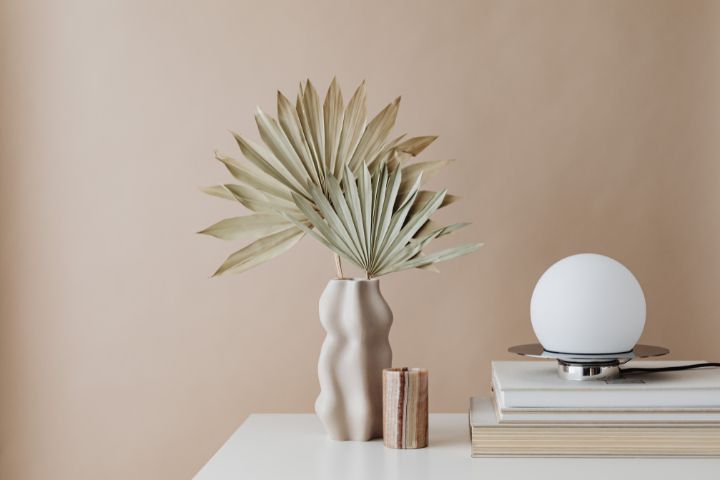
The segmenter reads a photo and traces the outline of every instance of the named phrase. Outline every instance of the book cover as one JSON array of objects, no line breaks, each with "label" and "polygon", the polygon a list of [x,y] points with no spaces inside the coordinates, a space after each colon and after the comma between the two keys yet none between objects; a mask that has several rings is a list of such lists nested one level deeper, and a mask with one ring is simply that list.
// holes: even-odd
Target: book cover
[{"label": "book cover", "polygon": [[686,423],[714,423],[720,425],[720,409],[700,408],[544,408],[503,408],[498,404],[497,396],[493,395],[493,406],[499,423],[524,423],[528,424],[539,423],[597,423],[620,424],[634,423],[638,424],[647,423],[679,424]]},{"label": "book cover", "polygon": [[[557,374],[555,361],[493,361],[492,365],[493,371],[493,387],[501,409],[518,408],[577,408],[582,409],[623,408],[688,408],[705,409],[720,408],[720,369],[711,368],[672,372],[660,372],[635,375],[614,380],[570,381],[560,378]],[[631,361],[626,366],[655,368],[695,363],[699,361]]]}]

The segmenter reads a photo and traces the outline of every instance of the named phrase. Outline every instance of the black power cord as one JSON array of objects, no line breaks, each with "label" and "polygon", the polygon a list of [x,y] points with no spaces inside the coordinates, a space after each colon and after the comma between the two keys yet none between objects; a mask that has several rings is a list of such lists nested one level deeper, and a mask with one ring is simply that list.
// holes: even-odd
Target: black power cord
[{"label": "black power cord", "polygon": [[701,363],[677,366],[668,367],[646,368],[632,368],[620,369],[621,375],[646,373],[665,372],[678,371],[701,368],[708,367],[720,367],[720,363],[712,362],[708,362],[704,363]]}]

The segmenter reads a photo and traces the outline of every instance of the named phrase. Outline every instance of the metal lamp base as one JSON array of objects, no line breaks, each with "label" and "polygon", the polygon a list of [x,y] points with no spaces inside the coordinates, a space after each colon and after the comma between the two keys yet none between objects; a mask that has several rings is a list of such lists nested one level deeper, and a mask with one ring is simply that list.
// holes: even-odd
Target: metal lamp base
[{"label": "metal lamp base", "polygon": [[579,364],[567,363],[558,359],[558,375],[565,380],[581,381],[590,380],[604,380],[616,378],[620,377],[620,372],[619,363],[609,364]]},{"label": "metal lamp base", "polygon": [[546,350],[539,344],[526,344],[514,346],[508,349],[509,352],[535,358],[555,359],[558,363],[558,375],[563,379],[573,381],[606,380],[620,377],[620,365],[625,363],[635,358],[643,358],[661,356],[669,353],[669,349],[662,347],[637,344],[633,350],[626,352],[603,354],[583,354],[552,352]]}]

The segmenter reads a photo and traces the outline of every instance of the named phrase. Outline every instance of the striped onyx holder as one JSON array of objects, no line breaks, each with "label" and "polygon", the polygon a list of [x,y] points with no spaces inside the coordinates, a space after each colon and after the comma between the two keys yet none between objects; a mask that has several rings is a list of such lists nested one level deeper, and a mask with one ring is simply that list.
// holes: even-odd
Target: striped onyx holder
[{"label": "striped onyx holder", "polygon": [[390,368],[383,370],[383,437],[385,447],[399,449],[411,449],[428,447],[428,370],[418,368]]}]

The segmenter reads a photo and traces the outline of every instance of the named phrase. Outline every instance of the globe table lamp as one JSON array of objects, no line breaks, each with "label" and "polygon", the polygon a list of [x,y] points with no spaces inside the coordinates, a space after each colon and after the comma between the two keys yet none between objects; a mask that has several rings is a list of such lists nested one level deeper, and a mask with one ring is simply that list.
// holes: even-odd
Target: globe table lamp
[{"label": "globe table lamp", "polygon": [[525,355],[558,359],[560,377],[572,380],[604,379],[619,376],[619,365],[633,358],[661,355],[667,353],[667,349],[636,344],[644,329],[646,313],[645,299],[641,286],[633,274],[621,263],[609,257],[591,253],[570,256],[556,262],[541,276],[532,294],[530,312],[533,329],[541,345],[535,344],[512,347],[509,351]]},{"label": "globe table lamp", "polygon": [[626,267],[614,259],[599,254],[580,254],[565,258],[552,265],[540,278],[532,294],[530,312],[534,332],[545,350],[560,353],[593,354],[623,353],[631,351],[642,334],[645,325],[646,309],[645,297],[638,281]]}]

